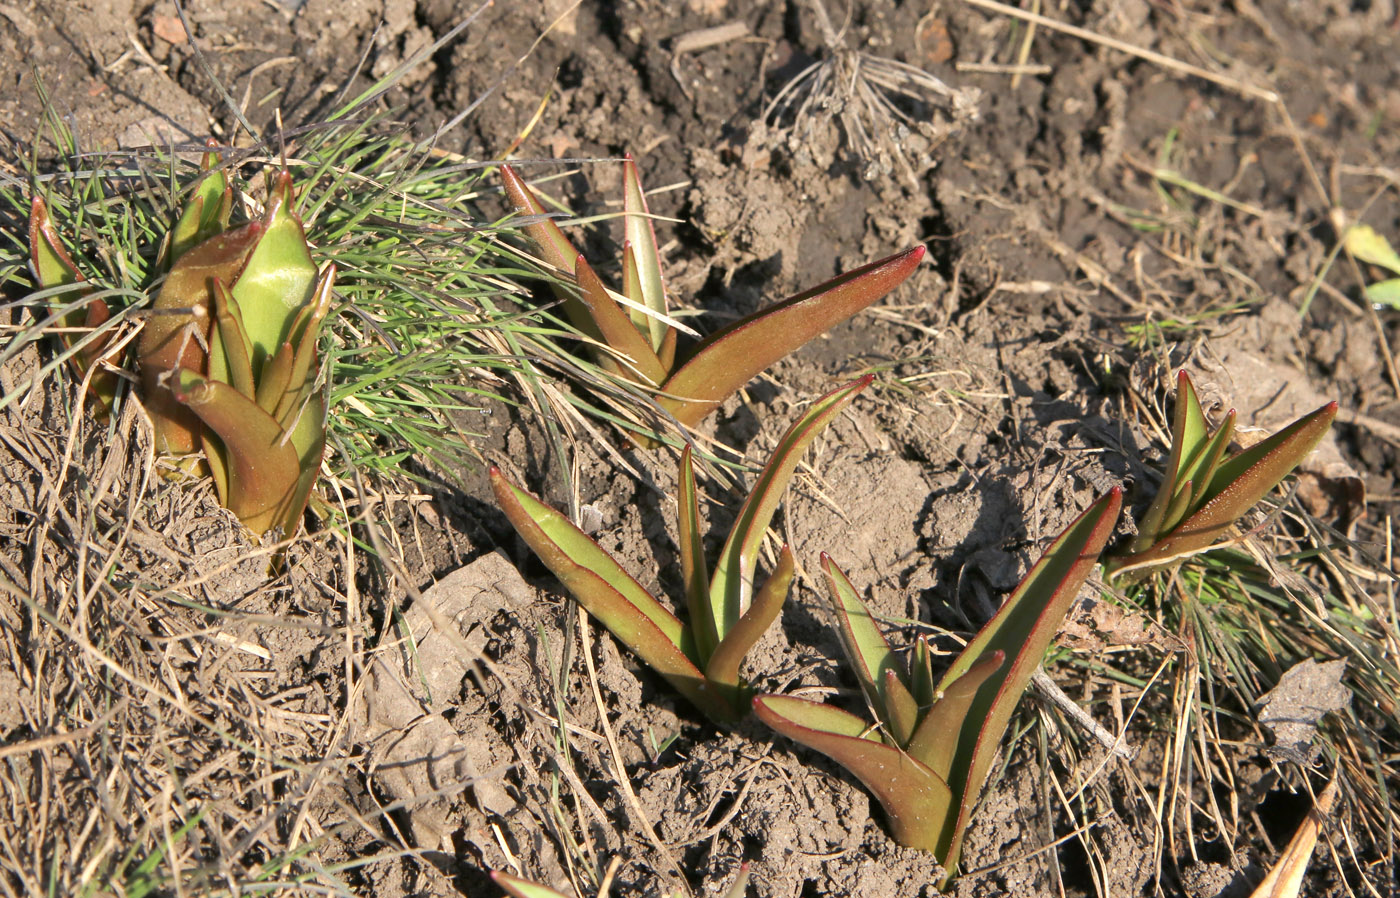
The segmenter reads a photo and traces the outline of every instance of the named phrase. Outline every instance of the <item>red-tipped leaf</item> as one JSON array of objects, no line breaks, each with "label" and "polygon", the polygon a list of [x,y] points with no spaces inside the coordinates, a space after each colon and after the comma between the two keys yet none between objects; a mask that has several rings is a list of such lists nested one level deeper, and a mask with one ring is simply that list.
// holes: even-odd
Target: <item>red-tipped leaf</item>
[{"label": "red-tipped leaf", "polygon": [[667,396],[660,401],[683,425],[693,426],[729,396],[775,362],[883,297],[914,273],[926,253],[922,245],[859,268],[727,326],[702,342],[691,357],[664,383]]},{"label": "red-tipped leaf", "polygon": [[723,696],[705,683],[703,673],[685,650],[686,633],[682,623],[637,582],[616,561],[569,520],[505,479],[498,469],[492,468],[489,475],[498,505],[527,544],[577,600],[615,636],[707,714],[723,719],[734,715]]}]

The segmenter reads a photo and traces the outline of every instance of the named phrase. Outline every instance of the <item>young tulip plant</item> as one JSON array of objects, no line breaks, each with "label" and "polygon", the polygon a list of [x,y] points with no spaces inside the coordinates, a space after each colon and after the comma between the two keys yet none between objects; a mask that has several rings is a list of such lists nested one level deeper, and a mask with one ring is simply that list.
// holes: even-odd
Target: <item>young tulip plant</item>
[{"label": "young tulip plant", "polygon": [[[232,187],[211,150],[201,163],[206,172],[160,251],[169,269],[136,348],[146,408],[152,418],[158,452],[181,459],[184,471],[211,474],[221,501],[257,536],[277,526],[288,536],[295,531],[320,465],[325,442],[325,404],[317,389],[317,339],[332,299],[333,265],[318,274],[296,212],[291,177],[285,170],[269,177],[269,194],[262,219],[231,229]],[[31,261],[40,287],[82,283],[85,279],[62,248],[42,200],[35,198],[30,223]],[[117,382],[114,371],[95,371],[90,390],[104,406],[110,406]],[[91,341],[75,357],[80,374],[104,356],[113,363],[104,338]],[[92,328],[108,318],[108,307],[99,300],[89,303],[82,324]]]},{"label": "young tulip plant", "polygon": [[1232,455],[1227,451],[1234,432],[1235,412],[1232,408],[1212,434],[1190,378],[1184,369],[1178,373],[1178,386],[1172,433],[1172,445],[1164,478],[1154,499],[1138,525],[1138,534],[1124,554],[1111,558],[1105,565],[1109,575],[1143,573],[1209,547],[1300,463],[1325,435],[1337,415],[1338,402],[1328,403],[1254,445]]},{"label": "young tulip plant", "polygon": [[908,671],[892,650],[857,591],[828,555],[823,554],[822,566],[831,591],[846,652],[876,718],[876,724],[832,706],[793,697],[761,694],[753,702],[758,717],[778,732],[837,761],[865,785],[885,808],[895,840],[907,846],[932,851],[951,877],[956,868],[962,840],[1001,739],[1015,707],[1116,525],[1122,494],[1117,487],[1090,507],[1055,540],[989,622],[975,635],[940,679],[934,680],[931,651],[923,636],[916,642]]},{"label": "young tulip plant", "polygon": [[[926,251],[922,245],[856,269],[728,325],[701,341],[683,360],[677,362],[677,330],[671,326],[658,248],[637,166],[629,155],[624,165],[624,214],[626,238],[623,249],[621,294],[609,290],[553,221],[543,217],[523,227],[542,262],[565,275],[574,275],[574,286],[555,281],[552,286],[572,324],[600,346],[598,363],[656,391],[658,405],[685,427],[692,427],[768,366],[885,296],[915,271]],[[507,195],[518,214],[539,217],[547,211],[511,166],[500,167]]]},{"label": "young tulip plant", "polygon": [[496,468],[490,474],[497,501],[518,533],[583,607],[691,702],[718,723],[737,720],[747,712],[751,690],[739,671],[743,658],[777,616],[788,593],[795,563],[789,547],[783,546],[774,569],[759,590],[754,590],[757,556],[764,533],[806,447],[873,378],[869,375],[821,398],[785,433],[741,508],[710,575],[704,558],[697,492],[689,446],[682,452],[678,498],[680,557],[689,621],[683,622],[631,577],[611,556],[561,514],[509,483]]}]

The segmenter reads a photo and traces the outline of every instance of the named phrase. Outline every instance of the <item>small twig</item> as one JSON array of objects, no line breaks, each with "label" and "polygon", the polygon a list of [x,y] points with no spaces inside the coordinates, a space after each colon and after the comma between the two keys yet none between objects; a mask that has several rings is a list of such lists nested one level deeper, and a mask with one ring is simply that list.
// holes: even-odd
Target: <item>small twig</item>
[{"label": "small twig", "polygon": [[708,48],[748,37],[751,32],[746,22],[734,21],[723,25],[691,31],[679,36],[673,41],[670,68],[671,75],[687,99],[693,99],[693,95],[687,87],[682,78],[679,67],[680,58],[683,54],[697,52]]},{"label": "small twig", "polygon": [[1074,723],[1087,732],[1116,756],[1126,760],[1132,760],[1136,753],[1126,745],[1121,737],[1115,735],[1100,724],[1070,697],[1040,668],[1032,676],[1031,685],[1041,697],[1059,709]]}]

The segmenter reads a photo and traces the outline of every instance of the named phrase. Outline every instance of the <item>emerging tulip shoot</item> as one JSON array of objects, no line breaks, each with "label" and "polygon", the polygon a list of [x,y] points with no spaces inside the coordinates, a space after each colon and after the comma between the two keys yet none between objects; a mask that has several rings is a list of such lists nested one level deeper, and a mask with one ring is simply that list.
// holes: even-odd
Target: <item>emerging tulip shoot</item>
[{"label": "emerging tulip shoot", "polygon": [[828,555],[821,558],[849,659],[877,719],[877,725],[833,706],[794,697],[764,694],[753,701],[757,716],[778,732],[839,762],[875,794],[887,813],[894,838],[902,844],[933,852],[951,876],[956,868],[963,837],[1011,714],[1114,529],[1121,504],[1121,491],[1116,488],[1087,510],[1057,538],[995,615],[966,646],[938,681],[934,680],[930,646],[921,638],[916,644],[908,671],[892,650],[853,586]]},{"label": "emerging tulip shoot", "polygon": [[1230,409],[1218,430],[1211,434],[1194,386],[1184,369],[1179,374],[1170,454],[1164,478],[1152,503],[1138,525],[1138,533],[1125,554],[1113,558],[1105,565],[1110,574],[1143,571],[1173,562],[1211,546],[1303,460],[1326,434],[1339,409],[1334,400],[1249,448],[1232,455],[1227,451],[1234,433],[1235,411]]},{"label": "emerging tulip shoot", "polygon": [[[921,245],[859,268],[728,325],[700,342],[681,362],[676,359],[676,329],[667,326],[667,303],[658,251],[636,164],[629,157],[624,167],[624,209],[626,236],[622,264],[622,294],[607,288],[555,223],[546,219],[524,226],[540,258],[553,268],[574,276],[577,291],[556,283],[554,289],[574,327],[606,348],[598,354],[598,363],[656,391],[658,404],[684,426],[693,426],[770,365],[882,298],[909,277],[925,256]],[[544,216],[546,209],[509,165],[501,167],[506,193],[518,214]]]},{"label": "emerging tulip shoot", "polygon": [[[271,174],[263,218],[231,229],[232,188],[213,151],[203,156],[204,175],[161,248],[162,263],[170,266],[136,349],[145,406],[153,421],[158,452],[179,458],[184,471],[211,474],[221,501],[257,536],[276,527],[289,536],[296,530],[320,465],[325,443],[325,402],[317,388],[317,340],[333,297],[334,269],[330,264],[318,275],[294,203],[290,173]],[[40,286],[77,285],[85,280],[59,242],[42,199],[35,198],[30,221],[31,262]],[[80,375],[103,359],[115,366],[122,360],[106,352],[106,338],[80,346],[72,359]],[[117,373],[106,368],[93,371],[90,391],[105,409],[111,405],[117,384]],[[109,317],[106,304],[94,299],[81,317],[71,313],[63,324],[93,328]]]},{"label": "emerging tulip shoot", "polygon": [[757,591],[753,590],[757,557],[762,538],[800,458],[817,435],[874,378],[867,376],[819,399],[783,436],[744,504],[710,575],[704,557],[697,495],[689,446],[681,457],[678,530],[688,621],[681,621],[619,566],[616,561],[565,517],[509,483],[496,468],[490,472],[497,501],[521,537],[586,609],[708,716],[720,722],[738,719],[747,712],[749,687],[740,675],[740,662],[777,616],[786,597],[794,569],[792,553],[784,546],[775,569]]}]

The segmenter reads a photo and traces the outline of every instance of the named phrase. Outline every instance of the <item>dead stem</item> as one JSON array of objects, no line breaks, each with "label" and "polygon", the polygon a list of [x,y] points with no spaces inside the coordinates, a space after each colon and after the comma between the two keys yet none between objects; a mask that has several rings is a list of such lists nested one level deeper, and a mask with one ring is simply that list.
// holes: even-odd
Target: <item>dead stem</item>
[{"label": "dead stem", "polygon": [[[920,173],[937,164],[931,152],[959,128],[976,118],[980,91],[974,88],[956,89],[916,66],[848,48],[830,22],[822,0],[809,0],[819,24],[828,57],[806,68],[780,90],[765,109],[760,119],[777,134],[785,134],[788,148],[800,162],[811,160],[810,146],[820,140],[827,125],[834,120],[844,136],[849,153],[862,165],[862,176],[869,180],[891,174],[897,166],[912,185]],[[900,107],[898,97],[915,104],[913,114]]]}]

